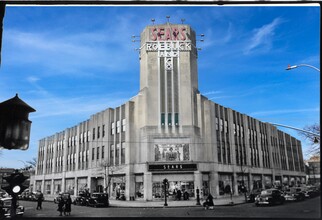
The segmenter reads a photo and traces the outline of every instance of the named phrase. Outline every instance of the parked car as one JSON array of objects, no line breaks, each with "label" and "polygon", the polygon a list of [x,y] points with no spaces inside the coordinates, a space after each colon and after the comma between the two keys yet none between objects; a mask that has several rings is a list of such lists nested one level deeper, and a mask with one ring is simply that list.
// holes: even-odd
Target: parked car
[{"label": "parked car", "polygon": [[[4,215],[4,217],[9,217],[10,219],[11,215],[11,208],[12,198],[10,197],[6,197],[8,198],[1,198],[0,201],[0,207],[2,207],[2,211]],[[21,204],[20,206],[18,200],[17,202],[16,215],[21,216],[24,214],[24,208]]]},{"label": "parked car", "polygon": [[87,200],[90,196],[90,194],[88,193],[83,192],[85,191],[80,191],[78,196],[74,199],[73,203],[74,205],[78,205],[85,206],[87,204]]},{"label": "parked car", "polygon": [[260,194],[263,189],[259,188],[260,189],[254,189],[250,192],[247,194],[247,202],[251,202],[251,203],[255,202],[255,200],[256,196]]},{"label": "parked car", "polygon": [[37,201],[37,199],[36,192],[29,192],[27,196],[26,195],[26,200],[33,201]]},{"label": "parked car", "polygon": [[96,207],[107,207],[109,206],[109,202],[108,195],[107,193],[92,193],[92,195],[88,198],[86,203],[88,203],[85,205]]},{"label": "parked car", "polygon": [[285,190],[285,194],[292,196],[295,198],[295,201],[301,201],[305,200],[305,194],[300,187],[292,187],[290,188],[289,188]]},{"label": "parked car", "polygon": [[263,205],[268,205],[283,204],[285,201],[285,199],[280,190],[274,189],[268,189],[261,191],[261,192],[255,199],[255,204],[256,206]]}]

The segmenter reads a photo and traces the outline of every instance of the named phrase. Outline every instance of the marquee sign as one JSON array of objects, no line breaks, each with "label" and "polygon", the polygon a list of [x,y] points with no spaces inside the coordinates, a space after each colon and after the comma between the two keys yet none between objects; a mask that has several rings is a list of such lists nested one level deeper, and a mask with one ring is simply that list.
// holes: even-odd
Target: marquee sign
[{"label": "marquee sign", "polygon": [[148,171],[193,171],[197,170],[197,164],[174,164],[170,163],[172,164],[149,164],[148,167]]},{"label": "marquee sign", "polygon": [[158,52],[158,57],[179,57],[179,51],[191,51],[192,47],[191,40],[187,37],[189,36],[187,32],[186,27],[180,26],[182,27],[174,26],[163,26],[159,27],[154,27],[150,29],[149,41],[146,42],[146,52]]}]

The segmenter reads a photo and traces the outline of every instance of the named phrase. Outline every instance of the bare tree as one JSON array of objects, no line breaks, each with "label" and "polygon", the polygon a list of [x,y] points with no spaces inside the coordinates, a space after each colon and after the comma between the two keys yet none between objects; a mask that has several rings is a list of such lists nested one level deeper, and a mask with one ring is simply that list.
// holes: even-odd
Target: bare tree
[{"label": "bare tree", "polygon": [[[305,126],[303,130],[305,130],[313,133],[299,132],[299,136],[300,135],[310,142],[313,145],[308,149],[307,154],[314,155],[320,155],[320,124],[316,123],[312,125]],[[311,133],[319,134],[317,135],[315,135]]]}]

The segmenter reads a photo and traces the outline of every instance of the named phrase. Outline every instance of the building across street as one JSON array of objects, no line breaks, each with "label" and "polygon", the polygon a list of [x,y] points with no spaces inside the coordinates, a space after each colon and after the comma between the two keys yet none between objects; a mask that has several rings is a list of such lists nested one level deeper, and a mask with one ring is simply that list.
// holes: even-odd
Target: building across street
[{"label": "building across street", "polygon": [[46,198],[53,198],[60,192],[68,192],[76,197],[80,191],[99,192],[107,191],[112,199],[124,198],[128,200],[156,201],[165,199],[163,179],[168,179],[167,187],[169,200],[192,198],[196,199],[198,190],[202,198],[210,193],[216,197],[235,196],[242,195],[245,189],[249,191],[253,189],[305,183],[306,179],[301,142],[288,134],[279,130],[274,126],[213,102],[198,91],[198,61],[197,35],[191,26],[183,24],[168,23],[147,26],[140,35],[140,89],[137,95],[119,107],[106,109],[90,116],[88,120],[39,140],[38,159],[33,185],[36,190],[41,190]]}]

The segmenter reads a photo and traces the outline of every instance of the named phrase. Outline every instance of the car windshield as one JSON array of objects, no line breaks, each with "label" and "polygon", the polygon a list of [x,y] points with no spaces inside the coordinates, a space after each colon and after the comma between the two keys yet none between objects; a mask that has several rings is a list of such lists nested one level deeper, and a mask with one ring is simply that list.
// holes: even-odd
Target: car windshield
[{"label": "car windshield", "polygon": [[270,190],[263,190],[261,193],[261,195],[267,195],[272,194],[272,191]]}]

